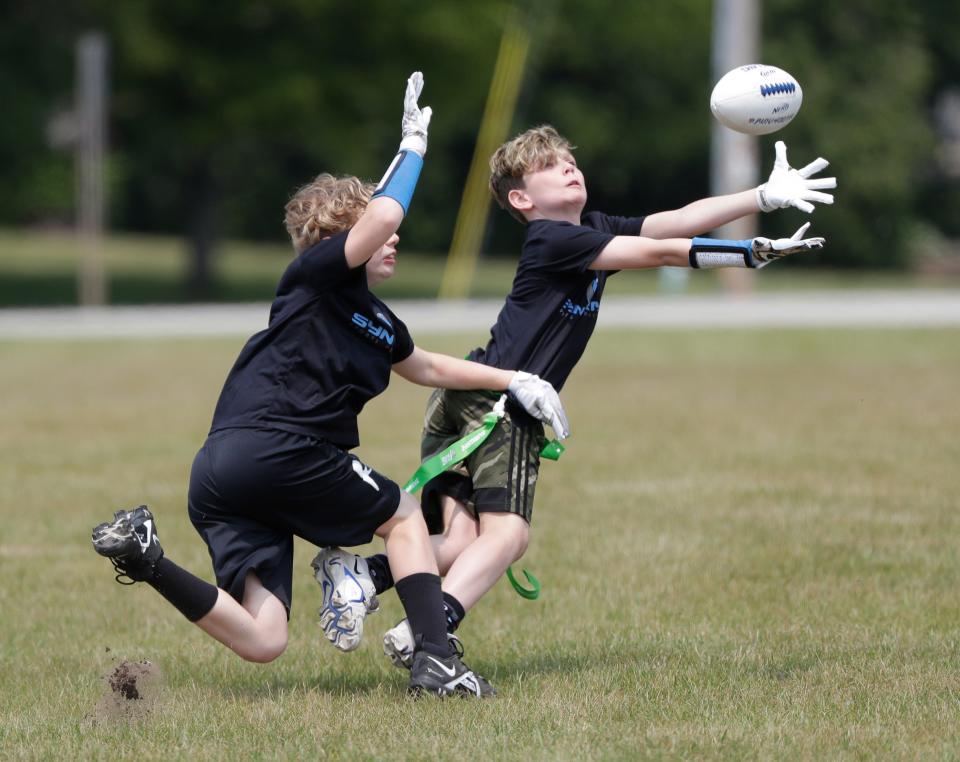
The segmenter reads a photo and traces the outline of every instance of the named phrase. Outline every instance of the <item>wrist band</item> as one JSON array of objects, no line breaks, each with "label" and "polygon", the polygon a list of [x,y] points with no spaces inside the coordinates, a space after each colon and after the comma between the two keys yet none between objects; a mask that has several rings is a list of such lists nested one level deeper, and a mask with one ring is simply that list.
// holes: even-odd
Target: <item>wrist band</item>
[{"label": "wrist band", "polygon": [[731,240],[704,238],[693,238],[689,255],[690,267],[696,269],[708,269],[724,267],[754,268],[757,266],[752,254],[753,243],[751,239],[737,240]]},{"label": "wrist band", "polygon": [[756,192],[757,201],[760,211],[765,212],[769,212],[774,211],[777,207],[768,201],[766,193],[766,185],[764,184],[757,187]]},{"label": "wrist band", "polygon": [[386,196],[395,199],[402,207],[406,215],[423,165],[422,156],[411,150],[401,150],[396,155],[374,191],[372,198]]}]

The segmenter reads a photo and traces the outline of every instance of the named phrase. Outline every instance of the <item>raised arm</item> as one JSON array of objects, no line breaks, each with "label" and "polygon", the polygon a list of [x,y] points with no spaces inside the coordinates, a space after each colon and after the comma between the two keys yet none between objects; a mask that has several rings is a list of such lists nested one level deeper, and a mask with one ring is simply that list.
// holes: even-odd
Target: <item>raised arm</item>
[{"label": "raised arm", "polygon": [[413,353],[404,360],[393,365],[392,370],[407,380],[422,386],[464,390],[475,389],[485,389],[508,392],[532,415],[552,427],[556,435],[561,439],[569,436],[569,425],[559,397],[551,384],[535,375],[520,371],[510,371],[423,350],[415,346]]},{"label": "raised arm", "polygon": [[793,206],[809,214],[814,211],[813,202],[833,204],[834,196],[820,191],[837,187],[836,177],[810,179],[829,165],[827,159],[819,158],[799,170],[791,168],[787,159],[787,148],[783,140],[775,143],[775,165],[767,181],[756,188],[732,194],[701,199],[679,209],[652,214],[645,218],[642,230],[644,236],[658,239],[698,236],[742,217],[759,211],[768,212]]},{"label": "raised arm", "polygon": [[345,244],[345,255],[350,268],[359,267],[372,257],[397,231],[407,212],[422,166],[427,147],[427,136],[432,110],[428,107],[421,110],[418,105],[418,99],[423,86],[423,75],[419,72],[414,72],[407,81],[402,122],[402,139],[397,153],[377,187],[364,212],[348,234]]}]

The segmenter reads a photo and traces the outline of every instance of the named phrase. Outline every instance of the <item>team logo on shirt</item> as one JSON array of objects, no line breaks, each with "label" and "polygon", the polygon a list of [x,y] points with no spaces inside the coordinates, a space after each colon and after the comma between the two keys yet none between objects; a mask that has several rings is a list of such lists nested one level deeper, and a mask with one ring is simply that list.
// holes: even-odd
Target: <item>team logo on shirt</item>
[{"label": "team logo on shirt", "polygon": [[371,337],[378,342],[390,346],[394,345],[395,337],[392,324],[379,310],[376,315],[382,322],[386,323],[389,328],[380,325],[372,318],[367,317],[357,312],[354,312],[351,319],[353,324],[364,330],[364,334]]},{"label": "team logo on shirt", "polygon": [[599,277],[595,276],[593,280],[587,289],[584,304],[575,304],[571,298],[566,299],[560,310],[563,315],[570,318],[579,317],[590,314],[595,314],[599,309],[599,300],[593,298],[599,288]]}]

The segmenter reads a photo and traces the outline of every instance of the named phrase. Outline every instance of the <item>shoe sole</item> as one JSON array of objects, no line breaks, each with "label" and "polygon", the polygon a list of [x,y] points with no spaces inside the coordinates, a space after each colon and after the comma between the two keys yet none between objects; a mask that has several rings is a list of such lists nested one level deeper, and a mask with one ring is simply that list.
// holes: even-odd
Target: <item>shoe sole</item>
[{"label": "shoe sole", "polygon": [[359,647],[362,639],[362,633],[358,635],[353,624],[344,627],[342,620],[335,619],[332,613],[321,612],[320,624],[326,638],[339,650],[346,652],[352,651]]},{"label": "shoe sole", "polygon": [[439,688],[435,690],[419,685],[412,685],[408,687],[407,692],[410,697],[414,699],[419,699],[425,697],[431,697],[444,698],[454,694],[444,692],[442,688]]},{"label": "shoe sole", "polygon": [[[320,551],[311,562],[315,578],[322,588],[322,605],[319,611],[319,620],[325,636],[335,647],[344,652],[352,651],[359,647],[363,634],[363,621],[367,613],[375,613],[380,607],[379,601],[375,593],[369,596],[364,592],[366,602],[349,601],[344,599],[333,583],[334,575],[327,570],[328,564],[320,560],[324,551]],[[339,564],[345,569],[350,568],[342,560],[353,556],[342,551],[332,557],[339,559]]]},{"label": "shoe sole", "polygon": [[442,698],[485,699],[496,697],[496,692],[491,689],[491,693],[485,694],[478,694],[471,691],[457,687],[451,689],[444,685],[425,685],[418,684],[408,686],[407,693],[414,698],[419,698],[423,696],[429,696]]},{"label": "shoe sole", "polygon": [[134,534],[132,526],[128,520],[123,520],[99,525],[92,531],[92,543],[95,550],[98,554],[108,557],[114,557],[122,554],[134,538]]}]

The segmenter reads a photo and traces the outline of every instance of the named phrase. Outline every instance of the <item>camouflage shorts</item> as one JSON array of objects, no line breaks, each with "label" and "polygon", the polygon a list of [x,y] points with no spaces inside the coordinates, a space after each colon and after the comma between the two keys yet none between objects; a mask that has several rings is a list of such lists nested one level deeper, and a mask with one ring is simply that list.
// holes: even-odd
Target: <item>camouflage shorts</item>
[{"label": "camouflage shorts", "polygon": [[[439,497],[446,494],[465,504],[476,516],[481,512],[505,512],[519,514],[529,523],[531,519],[534,494],[540,465],[540,452],[545,442],[543,425],[522,411],[512,410],[508,403],[506,414],[498,423],[484,443],[459,465],[435,478],[424,487],[421,502],[430,533],[441,533],[444,527]],[[428,403],[421,443],[421,461],[436,454],[481,424],[483,416],[490,412],[499,396],[497,392],[437,390],[431,396]]]}]

